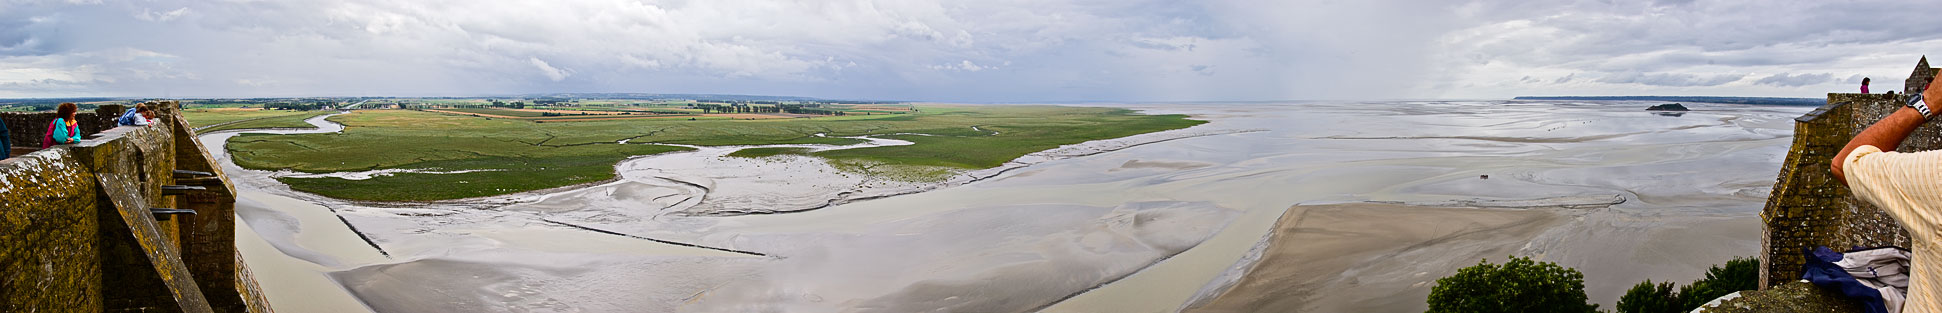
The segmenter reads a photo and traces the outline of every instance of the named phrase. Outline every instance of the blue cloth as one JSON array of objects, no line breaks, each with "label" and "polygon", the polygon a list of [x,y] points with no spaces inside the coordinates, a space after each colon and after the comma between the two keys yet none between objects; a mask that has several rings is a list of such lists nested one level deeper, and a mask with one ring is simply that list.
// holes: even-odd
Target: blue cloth
[{"label": "blue cloth", "polygon": [[0,148],[4,148],[7,150],[0,150],[0,159],[5,159],[10,157],[12,144],[10,132],[8,130],[4,121],[0,121]]},{"label": "blue cloth", "polygon": [[139,118],[139,113],[137,112],[137,108],[128,108],[117,120],[117,124],[125,126],[136,126],[137,124],[136,118]]},{"label": "blue cloth", "polygon": [[1824,246],[1805,249],[1806,262],[1802,279],[1807,280],[1820,287],[1836,291],[1846,297],[1862,303],[1865,313],[1887,313],[1884,300],[1879,291],[1863,284],[1851,275],[1842,267],[1834,263],[1843,260],[1843,255]]}]

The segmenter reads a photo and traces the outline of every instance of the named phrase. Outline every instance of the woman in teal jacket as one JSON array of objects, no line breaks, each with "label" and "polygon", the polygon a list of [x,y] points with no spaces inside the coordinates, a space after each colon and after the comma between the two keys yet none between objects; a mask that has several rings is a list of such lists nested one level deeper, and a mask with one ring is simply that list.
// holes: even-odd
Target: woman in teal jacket
[{"label": "woman in teal jacket", "polygon": [[74,103],[61,103],[57,110],[57,118],[49,123],[48,135],[43,144],[42,148],[45,149],[57,144],[71,144],[78,143],[81,139],[80,131],[78,127],[78,123],[75,118],[75,114],[78,109]]}]

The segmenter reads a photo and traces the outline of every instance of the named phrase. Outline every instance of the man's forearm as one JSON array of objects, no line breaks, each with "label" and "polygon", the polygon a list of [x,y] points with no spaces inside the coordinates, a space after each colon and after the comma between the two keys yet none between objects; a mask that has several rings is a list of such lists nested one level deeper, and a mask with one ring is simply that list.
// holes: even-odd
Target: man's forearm
[{"label": "man's forearm", "polygon": [[1851,152],[1861,146],[1868,145],[1888,151],[1892,151],[1925,120],[1921,113],[1911,108],[1903,107],[1857,134],[1831,161],[1832,171],[1836,179],[1844,184],[1846,183],[1843,163]]}]

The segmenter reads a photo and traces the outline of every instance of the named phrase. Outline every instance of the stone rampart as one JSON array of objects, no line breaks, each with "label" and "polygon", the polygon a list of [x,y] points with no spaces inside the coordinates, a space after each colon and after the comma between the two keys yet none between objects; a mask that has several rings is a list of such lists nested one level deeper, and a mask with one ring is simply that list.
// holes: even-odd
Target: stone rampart
[{"label": "stone rampart", "polygon": [[[39,112],[37,113],[18,113],[0,114],[0,122],[4,122],[8,129],[7,135],[15,147],[23,147],[23,151],[28,150],[38,149],[43,141],[47,127],[52,120],[56,118],[56,112]],[[77,126],[81,129],[84,134],[93,134],[116,127],[115,119],[127,108],[121,105],[103,105],[98,107],[92,112],[81,111],[76,113]]]},{"label": "stone rampart", "polygon": [[[1820,245],[1840,250],[1858,247],[1894,246],[1909,247],[1908,236],[1892,218],[1878,208],[1852,197],[1845,184],[1835,179],[1830,170],[1831,161],[1854,135],[1869,125],[1900,108],[1905,95],[1867,94],[1836,94],[1828,94],[1828,104],[1796,119],[1795,132],[1791,148],[1761,216],[1764,222],[1761,287],[1773,286],[1799,279],[1804,260],[1802,250]],[[1923,126],[1901,144],[1900,149],[1930,150],[1942,147],[1942,124],[1931,123]]]},{"label": "stone rampart", "polygon": [[[81,119],[84,131],[92,134],[79,143],[35,151],[0,162],[0,228],[0,264],[6,269],[0,280],[0,312],[90,312],[115,311],[214,312],[265,312],[270,311],[234,247],[234,195],[229,183],[183,121],[172,102],[162,102],[156,124],[145,127],[112,127],[112,120]],[[32,122],[43,114],[0,114],[0,120]],[[10,128],[10,136],[36,135],[45,129]]]}]

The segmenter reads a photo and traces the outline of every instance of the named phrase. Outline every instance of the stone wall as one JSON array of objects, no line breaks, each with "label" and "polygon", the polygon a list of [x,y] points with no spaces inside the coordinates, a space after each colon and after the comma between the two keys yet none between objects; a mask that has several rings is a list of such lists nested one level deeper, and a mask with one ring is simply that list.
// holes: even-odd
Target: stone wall
[{"label": "stone wall", "polygon": [[[14,146],[39,148],[43,140],[49,123],[57,117],[55,112],[40,112],[38,113],[12,113],[0,114],[0,122],[4,122],[8,129],[8,135]],[[103,105],[96,108],[93,112],[81,111],[76,113],[77,124],[84,134],[93,134],[116,127],[115,119],[127,108],[121,105]]]},{"label": "stone wall", "polygon": [[[215,163],[177,113],[173,103],[157,103],[163,109],[155,124],[147,127],[110,127],[112,120],[83,120],[84,130],[96,135],[77,144],[57,146],[0,162],[0,210],[0,263],[8,270],[0,279],[0,311],[78,312],[125,311],[206,312],[267,312],[268,308],[234,247],[234,196],[226,177],[211,169]],[[194,215],[154,215],[157,209],[194,209]],[[176,169],[216,173],[208,178],[175,174]],[[164,186],[201,186],[205,191],[165,191]],[[39,118],[38,114],[0,114],[11,121]],[[9,129],[12,136],[45,130]],[[95,124],[106,129],[90,130],[85,125]]]},{"label": "stone wall", "polygon": [[102,303],[101,269],[96,244],[99,229],[96,213],[98,187],[93,176],[61,149],[0,161],[0,197],[0,229],[0,269],[8,269],[0,277],[0,312],[60,312],[72,307],[100,307]]},{"label": "stone wall", "polygon": [[[1765,225],[1761,278],[1763,288],[1799,279],[1804,260],[1801,252],[1808,247],[1825,246],[1838,250],[1860,247],[1892,246],[1909,247],[1909,237],[1897,222],[1880,209],[1854,198],[1843,182],[1835,180],[1830,169],[1831,161],[1855,134],[1901,107],[1906,95],[1864,94],[1837,94],[1828,94],[1828,104],[1796,120],[1794,141],[1765,208],[1761,215]],[[1896,149],[1900,151],[1934,150],[1942,147],[1942,123],[1929,123],[1920,127]]]},{"label": "stone wall", "polygon": [[1918,62],[1911,74],[1905,81],[1904,89],[1903,93],[1912,94],[1916,94],[1922,92],[1935,76],[1936,70],[1930,67],[1924,55]]}]

